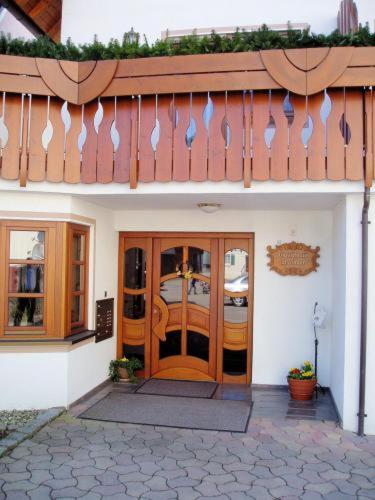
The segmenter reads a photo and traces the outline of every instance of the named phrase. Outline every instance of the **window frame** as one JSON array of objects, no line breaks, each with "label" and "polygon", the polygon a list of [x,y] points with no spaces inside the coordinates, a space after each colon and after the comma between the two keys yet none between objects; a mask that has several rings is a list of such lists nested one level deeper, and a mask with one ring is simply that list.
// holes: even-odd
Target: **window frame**
[{"label": "window frame", "polygon": [[[46,337],[52,336],[56,328],[54,317],[55,299],[56,301],[58,293],[55,289],[55,277],[53,271],[56,266],[56,251],[57,223],[53,222],[39,221],[31,220],[27,221],[9,220],[0,220],[0,284],[0,328],[0,338],[18,338],[22,339]],[[9,325],[9,298],[23,298],[21,297],[38,298],[43,298],[43,325],[33,326],[15,326]],[[13,292],[9,291],[10,266],[15,264],[37,264],[44,266],[43,289],[42,293]],[[44,260],[13,259],[10,258],[10,236],[12,231],[41,232],[45,232],[44,243]]]},{"label": "window frame", "polygon": [[[66,292],[66,327],[65,336],[69,336],[78,333],[82,332],[88,329],[89,278],[89,257],[90,235],[90,227],[88,226],[72,223],[68,223],[67,252]],[[77,296],[83,296],[83,304],[82,321],[74,322],[71,321],[73,298]],[[76,234],[84,237],[84,249],[83,260],[73,260],[73,239]],[[83,289],[78,291],[73,289],[73,284],[74,266],[83,266]]]}]

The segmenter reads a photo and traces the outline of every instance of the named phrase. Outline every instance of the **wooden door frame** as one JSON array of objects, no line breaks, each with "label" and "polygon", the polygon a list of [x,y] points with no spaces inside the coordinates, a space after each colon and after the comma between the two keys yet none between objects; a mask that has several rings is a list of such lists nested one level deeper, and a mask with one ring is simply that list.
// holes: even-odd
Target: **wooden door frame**
[{"label": "wooden door frame", "polygon": [[[123,307],[123,284],[124,250],[125,242],[126,238],[150,238],[152,242],[156,238],[197,238],[237,239],[249,239],[249,296],[250,298],[248,310],[248,352],[247,357],[248,367],[246,381],[249,384],[252,380],[253,356],[253,324],[254,302],[254,250],[255,234],[252,232],[206,232],[190,231],[186,232],[182,231],[119,231],[118,278],[117,324],[117,357],[122,357],[123,333],[122,315]],[[151,335],[145,335],[145,377],[150,377],[151,360],[150,343]],[[223,258],[222,251],[223,248],[219,240],[219,260],[218,287],[223,281],[224,270],[221,264]],[[222,334],[222,328],[217,328],[218,335],[216,339],[216,359],[218,356],[218,347],[223,343]],[[153,263],[153,243],[149,247],[151,253],[147,257],[147,261]],[[146,367],[146,346],[148,346],[147,355],[149,358]],[[223,318],[217,315],[217,325]],[[152,287],[148,294],[152,299]],[[220,380],[220,378],[217,372],[217,380]],[[218,306],[217,310],[222,310]]]}]

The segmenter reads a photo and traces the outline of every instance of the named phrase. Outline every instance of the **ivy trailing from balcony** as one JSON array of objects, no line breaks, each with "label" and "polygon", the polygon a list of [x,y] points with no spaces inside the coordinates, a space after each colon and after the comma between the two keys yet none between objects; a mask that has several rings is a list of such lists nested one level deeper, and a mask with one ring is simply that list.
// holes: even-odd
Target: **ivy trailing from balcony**
[{"label": "ivy trailing from balcony", "polygon": [[375,46],[375,34],[370,32],[368,26],[360,28],[356,34],[342,35],[337,30],[328,35],[311,33],[307,30],[301,32],[290,29],[283,35],[269,29],[265,24],[258,31],[248,32],[238,31],[232,36],[221,36],[214,32],[208,36],[200,37],[196,35],[183,36],[178,42],[171,40],[158,40],[153,44],[149,44],[146,38],[142,41],[140,35],[132,32],[124,34],[122,42],[113,39],[107,44],[102,44],[96,37],[93,42],[88,44],[76,45],[69,39],[66,44],[52,42],[48,37],[40,37],[32,40],[14,39],[4,33],[0,34],[0,54],[60,59],[77,61],[92,60],[145,58],[150,57],[197,54],[228,53],[253,51],[273,49],[284,49],[318,47],[351,46]]}]

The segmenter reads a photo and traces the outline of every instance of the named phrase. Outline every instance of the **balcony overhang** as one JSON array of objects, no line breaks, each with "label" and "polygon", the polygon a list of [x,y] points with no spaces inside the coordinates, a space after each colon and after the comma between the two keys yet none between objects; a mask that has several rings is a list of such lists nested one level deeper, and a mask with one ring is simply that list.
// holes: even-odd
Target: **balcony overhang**
[{"label": "balcony overhang", "polygon": [[[0,55],[0,111],[1,178],[12,180],[19,179],[22,187],[29,181],[40,182],[97,183],[124,182],[135,188],[138,182],[197,181],[243,181],[248,188],[253,180],[362,180],[370,187],[374,173],[374,101],[372,87],[375,83],[375,47],[331,47],[220,54],[161,57],[143,59],[76,62]],[[293,111],[292,120],[285,107],[286,96]],[[330,109],[325,121],[320,117],[329,104]],[[307,128],[309,137],[303,140]]]}]

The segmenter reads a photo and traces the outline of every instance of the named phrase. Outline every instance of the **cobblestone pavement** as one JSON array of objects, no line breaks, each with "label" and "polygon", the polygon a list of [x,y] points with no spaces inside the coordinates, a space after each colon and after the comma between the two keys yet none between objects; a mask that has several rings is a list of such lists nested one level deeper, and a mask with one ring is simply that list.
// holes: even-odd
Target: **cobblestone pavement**
[{"label": "cobblestone pavement", "polygon": [[247,434],[178,429],[80,420],[68,414],[64,414],[44,428],[30,440],[25,441],[8,456],[0,459],[0,499],[33,499],[78,498],[94,500],[103,498],[120,499],[191,499],[204,498],[226,499],[259,498],[318,499],[375,498],[375,437],[360,438],[337,427],[335,423],[262,418],[251,418]]}]

